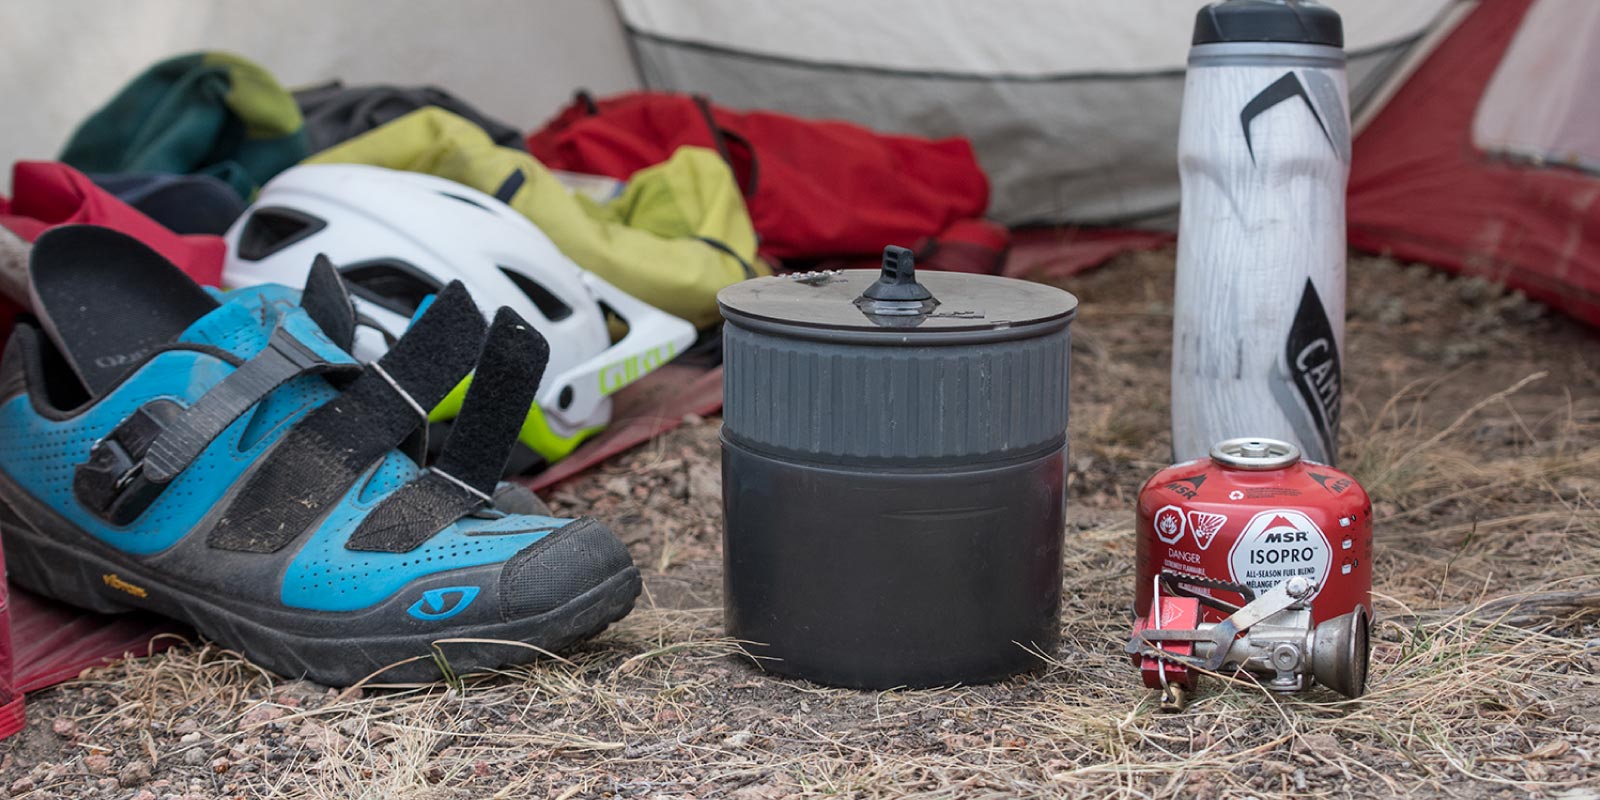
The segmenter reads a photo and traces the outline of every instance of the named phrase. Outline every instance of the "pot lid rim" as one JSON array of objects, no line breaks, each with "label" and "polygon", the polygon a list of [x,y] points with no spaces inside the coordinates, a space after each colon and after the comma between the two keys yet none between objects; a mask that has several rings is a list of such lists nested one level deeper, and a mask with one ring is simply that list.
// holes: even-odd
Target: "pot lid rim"
[{"label": "pot lid rim", "polygon": [[[1035,335],[1030,330],[1075,318],[1080,301],[1072,293],[1052,285],[1000,276],[945,272],[918,272],[918,279],[930,289],[937,303],[928,313],[915,318],[915,325],[894,325],[893,321],[907,318],[874,318],[853,302],[879,275],[877,270],[858,269],[757,278],[725,286],[717,295],[719,309],[727,320],[756,320],[788,329],[860,334],[884,334],[891,338],[935,336],[941,334],[1015,332],[1019,336]],[[1001,309],[999,317],[990,318],[990,307],[1009,301],[1023,313],[1008,314],[1012,309]]]}]

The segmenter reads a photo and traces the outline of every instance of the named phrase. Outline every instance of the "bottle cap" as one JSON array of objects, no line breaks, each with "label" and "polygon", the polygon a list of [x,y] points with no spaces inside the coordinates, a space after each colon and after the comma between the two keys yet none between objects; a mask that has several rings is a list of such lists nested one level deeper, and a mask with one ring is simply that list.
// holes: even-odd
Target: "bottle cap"
[{"label": "bottle cap", "polygon": [[1225,0],[1204,6],[1197,14],[1192,41],[1193,45],[1240,42],[1267,42],[1323,45],[1342,48],[1344,43],[1341,17],[1333,9],[1312,0]]}]

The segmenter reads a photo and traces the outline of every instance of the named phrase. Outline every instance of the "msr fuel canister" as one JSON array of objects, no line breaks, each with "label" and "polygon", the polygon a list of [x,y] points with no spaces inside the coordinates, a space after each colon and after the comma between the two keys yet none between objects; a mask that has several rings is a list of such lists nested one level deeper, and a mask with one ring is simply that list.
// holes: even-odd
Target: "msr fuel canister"
[{"label": "msr fuel canister", "polygon": [[[1370,498],[1354,479],[1337,469],[1301,459],[1299,448],[1287,442],[1262,437],[1225,440],[1212,448],[1210,457],[1178,464],[1160,471],[1143,486],[1138,502],[1135,612],[1147,615],[1157,575],[1163,571],[1247,586],[1258,596],[1295,576],[1307,579],[1314,587],[1310,602],[1313,619],[1319,623],[1361,608],[1370,609],[1372,534]],[[1243,605],[1251,598],[1198,583],[1195,591],[1208,593],[1235,605]],[[1209,606],[1201,608],[1203,622],[1217,622],[1227,615]]]}]

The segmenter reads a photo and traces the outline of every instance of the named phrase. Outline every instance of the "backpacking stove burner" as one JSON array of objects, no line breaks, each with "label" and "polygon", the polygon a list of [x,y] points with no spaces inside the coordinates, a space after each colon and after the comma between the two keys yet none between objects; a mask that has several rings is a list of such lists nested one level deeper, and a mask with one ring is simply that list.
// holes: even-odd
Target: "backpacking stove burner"
[{"label": "backpacking stove burner", "polygon": [[[1313,621],[1310,602],[1318,586],[1304,577],[1290,578],[1257,597],[1247,585],[1165,571],[1158,575],[1149,617],[1139,620],[1125,650],[1140,668],[1147,687],[1161,690],[1162,710],[1182,711],[1199,672],[1217,673],[1245,672],[1258,679],[1265,688],[1278,693],[1295,693],[1320,684],[1352,699],[1364,693],[1368,662],[1370,617],[1364,606],[1319,624]],[[1201,605],[1229,614],[1221,623],[1199,623]],[[1247,601],[1241,606],[1202,593],[1216,590],[1239,593]]]}]

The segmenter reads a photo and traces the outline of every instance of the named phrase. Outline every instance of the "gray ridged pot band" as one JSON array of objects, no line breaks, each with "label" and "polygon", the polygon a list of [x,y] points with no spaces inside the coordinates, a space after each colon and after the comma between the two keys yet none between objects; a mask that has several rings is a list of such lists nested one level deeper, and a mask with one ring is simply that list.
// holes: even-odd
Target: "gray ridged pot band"
[{"label": "gray ridged pot band", "polygon": [[[1045,324],[1000,331],[888,334],[848,332],[843,341],[828,341],[816,330],[730,315],[725,330],[724,436],[764,452],[817,461],[897,464],[1006,461],[1062,445],[1068,419],[1069,317]],[[924,336],[946,343],[923,344]]]}]

